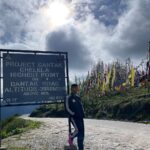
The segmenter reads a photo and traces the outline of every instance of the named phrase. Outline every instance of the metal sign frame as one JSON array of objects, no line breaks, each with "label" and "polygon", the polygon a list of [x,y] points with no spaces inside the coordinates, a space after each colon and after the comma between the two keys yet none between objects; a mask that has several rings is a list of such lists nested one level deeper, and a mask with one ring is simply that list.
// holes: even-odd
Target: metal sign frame
[{"label": "metal sign frame", "polygon": [[21,104],[21,102],[18,104],[2,104],[2,101],[4,97],[2,96],[5,96],[1,93],[3,93],[3,87],[1,86],[5,86],[3,84],[3,59],[4,61],[3,56],[3,54],[26,54],[41,55],[39,54],[44,55],[57,55],[62,56],[62,55],[64,56],[65,66],[65,75],[66,95],[69,94],[69,80],[68,63],[68,54],[67,52],[49,51],[39,51],[35,50],[37,51],[31,50],[20,50],[4,49],[0,49],[0,107],[12,106],[16,106],[33,105],[37,105],[48,104],[57,103],[61,103],[65,102],[63,100],[57,101],[51,101],[50,103],[50,101],[39,103],[41,102],[25,103]]},{"label": "metal sign frame", "polygon": [[65,67],[65,82],[66,84],[64,85],[67,85],[66,90],[66,97],[68,93],[69,95],[69,80],[68,63],[68,53],[66,52],[60,52],[56,51],[58,52],[52,51],[39,51],[35,50],[37,51],[31,50],[21,50],[5,49],[0,49],[0,150],[2,145],[1,141],[2,139],[1,130],[2,128],[1,119],[2,121],[1,116],[1,108],[3,107],[12,106],[16,106],[33,105],[39,105],[46,104],[59,103],[63,103],[63,101],[56,102],[58,101],[53,102],[37,103],[32,103],[16,104],[10,104],[2,105],[3,96],[2,92],[3,88],[2,86],[5,86],[1,83],[3,83],[3,55],[4,53],[17,54],[31,54],[35,55],[39,54],[52,55],[52,54],[55,55],[64,55]]}]

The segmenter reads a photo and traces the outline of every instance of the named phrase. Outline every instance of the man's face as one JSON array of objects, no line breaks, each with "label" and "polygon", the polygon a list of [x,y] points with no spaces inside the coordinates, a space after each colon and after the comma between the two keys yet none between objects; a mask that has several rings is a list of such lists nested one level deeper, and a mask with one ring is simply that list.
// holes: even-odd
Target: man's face
[{"label": "man's face", "polygon": [[72,90],[73,93],[79,93],[79,90],[80,92],[78,85],[77,87],[73,87]]}]

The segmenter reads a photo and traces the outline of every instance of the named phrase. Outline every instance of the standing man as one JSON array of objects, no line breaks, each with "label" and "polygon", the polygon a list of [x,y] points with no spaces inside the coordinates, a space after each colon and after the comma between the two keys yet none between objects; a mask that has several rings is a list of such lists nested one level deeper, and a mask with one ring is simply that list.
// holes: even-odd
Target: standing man
[{"label": "standing man", "polygon": [[77,137],[78,149],[80,150],[84,150],[84,144],[83,146],[84,138],[84,119],[83,121],[84,116],[84,112],[81,100],[79,96],[77,95],[79,91],[79,86],[76,84],[72,84],[71,87],[71,92],[70,96],[66,99],[65,106],[67,111],[69,115],[69,121],[71,122],[75,129],[73,133],[72,132],[70,136],[72,140],[72,142],[74,138]]}]

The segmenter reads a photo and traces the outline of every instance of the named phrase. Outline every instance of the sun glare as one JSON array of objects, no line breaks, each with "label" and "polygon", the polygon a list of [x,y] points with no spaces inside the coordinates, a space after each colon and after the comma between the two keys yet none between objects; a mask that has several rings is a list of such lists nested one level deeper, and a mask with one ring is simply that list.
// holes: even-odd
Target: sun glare
[{"label": "sun glare", "polygon": [[49,5],[44,11],[44,14],[47,16],[48,20],[51,24],[52,25],[55,27],[60,26],[66,24],[69,20],[71,12],[71,9],[69,9],[69,6],[66,6],[68,5],[60,2],[54,2],[50,4]]}]

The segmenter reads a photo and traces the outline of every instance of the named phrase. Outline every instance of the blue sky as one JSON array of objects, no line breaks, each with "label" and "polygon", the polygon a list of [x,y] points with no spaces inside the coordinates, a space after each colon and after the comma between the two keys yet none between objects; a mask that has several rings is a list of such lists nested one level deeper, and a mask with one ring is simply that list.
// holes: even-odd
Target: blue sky
[{"label": "blue sky", "polygon": [[145,59],[148,48],[148,43],[150,40],[150,0],[26,0],[0,0],[0,48],[27,49],[49,51],[67,51],[69,54],[69,59],[70,75],[72,78],[75,74],[80,76],[87,73],[91,66],[101,59],[107,63],[117,59],[124,60],[130,56],[136,64],[140,63],[141,59]]}]

